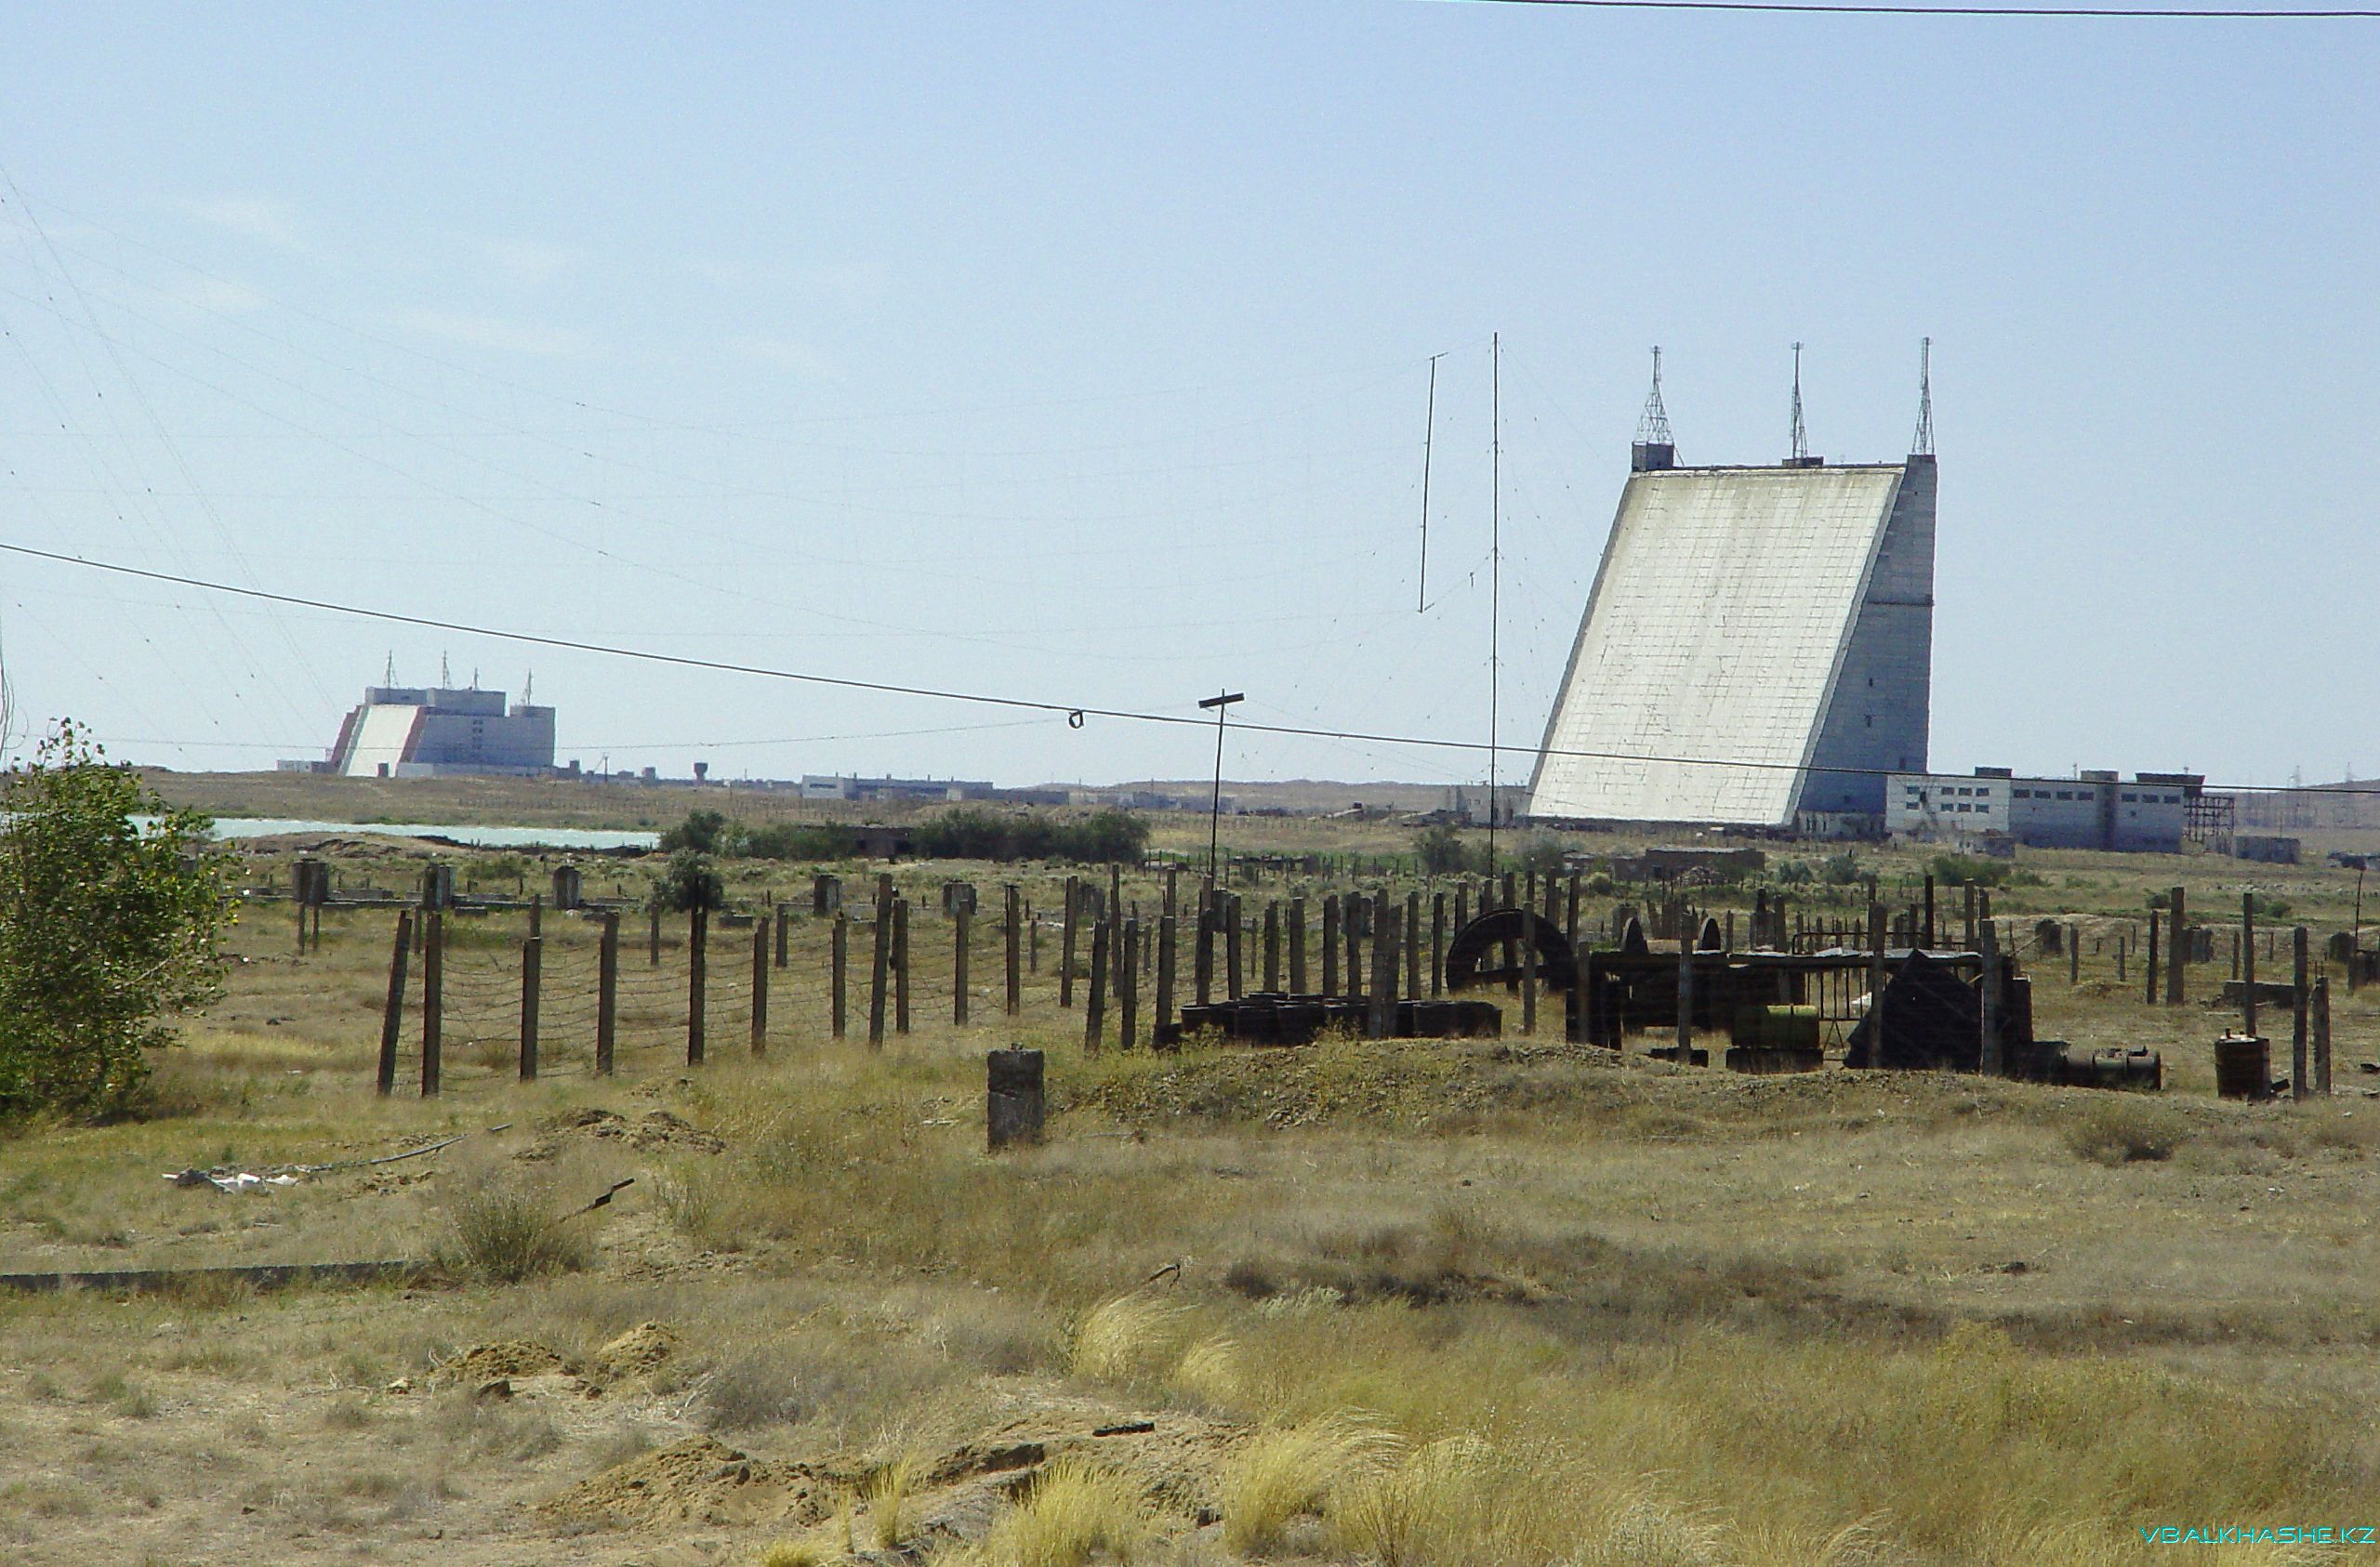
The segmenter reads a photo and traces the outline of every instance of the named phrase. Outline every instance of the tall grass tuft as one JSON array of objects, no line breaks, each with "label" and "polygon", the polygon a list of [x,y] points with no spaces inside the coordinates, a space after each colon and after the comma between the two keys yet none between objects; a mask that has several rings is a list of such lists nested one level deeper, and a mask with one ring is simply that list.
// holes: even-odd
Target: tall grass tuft
[{"label": "tall grass tuft", "polygon": [[910,1534],[910,1499],[922,1467],[918,1458],[906,1453],[879,1468],[866,1485],[865,1496],[869,1511],[869,1537],[878,1550],[895,1550]]},{"label": "tall grass tuft", "polygon": [[1210,1335],[1188,1346],[1166,1379],[1170,1389],[1196,1402],[1209,1405],[1230,1404],[1241,1396],[1244,1386],[1238,1344],[1223,1335]]},{"label": "tall grass tuft", "polygon": [[1144,1551],[1155,1533],[1155,1521],[1147,1498],[1127,1478],[1070,1455],[1051,1464],[1024,1501],[1000,1516],[979,1547],[955,1559],[968,1567],[1083,1567],[1095,1559],[1129,1563]]},{"label": "tall grass tuft", "polygon": [[1134,1294],[1112,1297],[1092,1308],[1077,1326],[1071,1354],[1071,1367],[1077,1375],[1101,1381],[1125,1381],[1151,1372],[1173,1357],[1182,1335],[1187,1308],[1146,1295]]},{"label": "tall grass tuft", "polygon": [[440,1261],[451,1271],[495,1284],[513,1284],[545,1273],[577,1271],[587,1264],[590,1250],[582,1233],[556,1217],[539,1194],[491,1177],[454,1198],[448,1205],[446,1234],[438,1249]]},{"label": "tall grass tuft", "polygon": [[1395,1461],[1401,1443],[1395,1436],[1366,1416],[1335,1413],[1296,1426],[1261,1433],[1246,1442],[1225,1468],[1220,1482],[1224,1544],[1240,1554],[1257,1554],[1276,1546],[1289,1523],[1302,1514],[1320,1512],[1342,1487],[1369,1479]]},{"label": "tall grass tuft", "polygon": [[1492,1456],[1486,1442],[1467,1432],[1426,1443],[1392,1467],[1359,1474],[1341,1486],[1328,1498],[1328,1521],[1332,1537],[1346,1554],[1376,1561],[1382,1567],[1411,1567],[1444,1557],[1448,1524],[1464,1518],[1482,1495],[1484,1475]]}]

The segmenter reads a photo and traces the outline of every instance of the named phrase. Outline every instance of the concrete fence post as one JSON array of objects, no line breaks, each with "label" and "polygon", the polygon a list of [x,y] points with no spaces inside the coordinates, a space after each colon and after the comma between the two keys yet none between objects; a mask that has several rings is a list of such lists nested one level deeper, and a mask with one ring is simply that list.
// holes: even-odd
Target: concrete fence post
[{"label": "concrete fence post", "polygon": [[1042,1051],[1012,1046],[1007,1049],[986,1052],[986,1146],[993,1152],[1013,1145],[1038,1145],[1044,1136],[1044,1060]]}]

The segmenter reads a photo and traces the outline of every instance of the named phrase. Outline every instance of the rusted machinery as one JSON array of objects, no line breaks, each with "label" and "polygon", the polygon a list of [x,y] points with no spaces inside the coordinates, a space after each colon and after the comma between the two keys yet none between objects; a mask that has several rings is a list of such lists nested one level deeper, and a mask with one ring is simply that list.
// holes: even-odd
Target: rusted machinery
[{"label": "rusted machinery", "polygon": [[[1879,1005],[1872,1002],[1846,1041],[1845,1065],[1909,1070],[1945,1070],[1972,1073],[1982,1071],[1982,960],[1974,955],[1914,952],[1886,955],[1887,980]],[[2001,1060],[2010,1075],[2016,1075],[2033,1054],[2030,981],[2015,972],[2014,962],[2002,966],[1996,1017]],[[1879,1011],[1882,1016],[1881,1050],[1875,1037]]]},{"label": "rusted machinery", "polygon": [[2162,1089],[2162,1053],[2143,1047],[2094,1049],[2052,1040],[2037,1042],[2026,1070],[2021,1074],[2029,1080],[2057,1086],[2151,1092]]}]

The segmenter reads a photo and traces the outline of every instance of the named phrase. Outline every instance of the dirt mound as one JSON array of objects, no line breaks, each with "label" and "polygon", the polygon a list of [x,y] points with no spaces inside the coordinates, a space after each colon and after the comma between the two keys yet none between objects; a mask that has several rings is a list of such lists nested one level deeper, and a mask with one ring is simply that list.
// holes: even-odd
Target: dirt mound
[{"label": "dirt mound", "polygon": [[608,1379],[652,1375],[683,1345],[681,1337],[661,1322],[648,1321],[634,1326],[602,1346],[593,1356],[593,1367]]},{"label": "dirt mound", "polygon": [[540,1505],[540,1512],[574,1521],[651,1525],[690,1521],[808,1527],[827,1516],[833,1502],[835,1485],[807,1466],[771,1464],[707,1436],[694,1438],[594,1476]]},{"label": "dirt mound", "polygon": [[[1045,1465],[1063,1456],[1078,1456],[1129,1478],[1166,1509],[1195,1520],[1210,1520],[1216,1514],[1221,1469],[1232,1448],[1245,1433],[1245,1427],[1181,1411],[1132,1412],[1088,1399],[1047,1395],[980,1436],[945,1454],[927,1468],[927,1488],[957,1487],[953,1501],[985,1484],[1010,1496],[1020,1493]],[[931,1526],[938,1510],[931,1502],[920,1510]]]},{"label": "dirt mound", "polygon": [[536,1140],[515,1155],[518,1160],[535,1162],[553,1159],[573,1139],[587,1138],[621,1143],[639,1152],[685,1152],[715,1154],[725,1151],[724,1139],[699,1129],[668,1111],[649,1111],[633,1120],[607,1109],[588,1107],[542,1122]]},{"label": "dirt mound", "polygon": [[567,1372],[569,1368],[562,1357],[547,1347],[527,1339],[493,1342],[475,1346],[440,1366],[442,1377],[467,1385],[476,1385],[500,1378],[510,1378]]}]

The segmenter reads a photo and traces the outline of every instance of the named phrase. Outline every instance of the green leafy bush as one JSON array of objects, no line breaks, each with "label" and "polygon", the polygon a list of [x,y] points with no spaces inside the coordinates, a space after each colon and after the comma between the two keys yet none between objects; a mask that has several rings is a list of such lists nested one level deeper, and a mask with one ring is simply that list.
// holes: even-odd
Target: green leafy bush
[{"label": "green leafy bush", "polygon": [[1422,829],[1415,836],[1415,851],[1417,862],[1423,874],[1433,876],[1461,874],[1472,866],[1474,858],[1455,827],[1448,823],[1436,823]]},{"label": "green leafy bush", "polygon": [[663,833],[658,847],[667,853],[691,850],[705,854],[721,852],[733,825],[724,814],[713,810],[698,808],[691,810],[680,824]]},{"label": "green leafy bush", "polygon": [[211,820],[197,811],[172,810],[130,770],[107,764],[99,748],[69,721],[45,740],[33,761],[13,766],[0,787],[0,1121],[45,1112],[88,1119],[118,1115],[134,1108],[149,1070],[146,1051],[171,1042],[167,1015],[207,1004],[220,994],[218,942],[228,915],[224,857],[213,847]]},{"label": "green leafy bush", "polygon": [[857,850],[857,836],[850,827],[836,823],[781,823],[739,829],[727,850],[735,856],[780,861],[828,861],[851,858]]},{"label": "green leafy bush", "polygon": [[649,904],[668,912],[688,912],[695,909],[717,910],[725,904],[723,883],[714,863],[707,853],[684,847],[674,852],[662,875],[654,884]]},{"label": "green leafy bush", "polygon": [[919,850],[927,857],[1009,862],[1032,859],[1105,863],[1135,863],[1143,856],[1149,834],[1148,824],[1122,810],[1103,810],[1088,816],[1067,819],[962,807],[940,814],[919,827],[913,836]]}]

